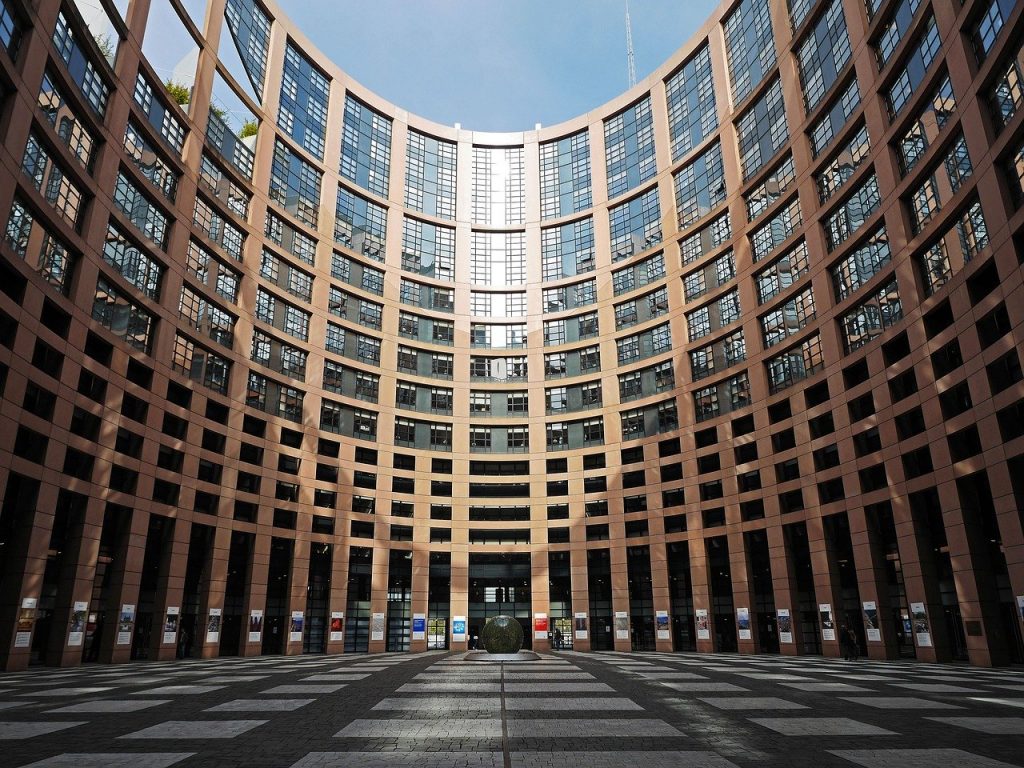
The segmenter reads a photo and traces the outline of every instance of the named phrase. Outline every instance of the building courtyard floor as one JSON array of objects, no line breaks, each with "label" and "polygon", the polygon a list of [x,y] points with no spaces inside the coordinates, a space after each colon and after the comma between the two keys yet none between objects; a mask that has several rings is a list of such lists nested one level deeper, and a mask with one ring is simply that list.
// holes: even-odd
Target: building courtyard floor
[{"label": "building courtyard floor", "polygon": [[554,653],[530,663],[491,665],[462,661],[460,654],[435,653],[241,658],[60,669],[43,668],[0,676],[0,764],[6,768],[37,767],[100,768],[231,766],[290,768],[508,768],[560,768],[564,766],[664,768],[802,766],[989,768],[1024,765],[1024,671],[899,662],[878,662],[799,657],[637,653]]}]

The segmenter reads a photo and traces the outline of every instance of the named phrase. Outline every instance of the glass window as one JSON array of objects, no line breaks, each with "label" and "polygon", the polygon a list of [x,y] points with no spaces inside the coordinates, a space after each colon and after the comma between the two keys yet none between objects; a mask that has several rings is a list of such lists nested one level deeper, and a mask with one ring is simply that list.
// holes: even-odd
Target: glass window
[{"label": "glass window", "polygon": [[540,144],[541,215],[543,219],[555,218],[583,211],[592,206],[589,132],[585,130],[559,140]]},{"label": "glass window", "polygon": [[455,143],[437,139],[410,129],[408,134],[405,203],[406,207],[443,219],[454,220],[456,203],[456,179],[457,147]]},{"label": "glass window", "polygon": [[774,155],[789,139],[788,128],[783,101],[781,81],[777,79],[768,89],[739,119],[736,124],[743,177],[746,181],[769,161]]},{"label": "glass window", "polygon": [[725,42],[733,104],[738,105],[747,97],[773,68],[776,62],[776,50],[772,31],[768,0],[742,0],[724,22]]},{"label": "glass window", "polygon": [[285,47],[278,112],[278,125],[303,148],[320,160],[323,156],[329,99],[330,82],[289,39]]},{"label": "glass window", "polygon": [[653,178],[656,172],[654,131],[650,97],[646,96],[635,105],[606,120],[604,124],[608,198],[614,198]]},{"label": "glass window", "polygon": [[339,171],[342,177],[383,198],[388,197],[392,125],[391,120],[346,94]]},{"label": "glass window", "polygon": [[706,44],[666,81],[666,93],[672,154],[673,162],[679,160],[694,147],[700,145],[718,126],[717,108],[709,49]]}]

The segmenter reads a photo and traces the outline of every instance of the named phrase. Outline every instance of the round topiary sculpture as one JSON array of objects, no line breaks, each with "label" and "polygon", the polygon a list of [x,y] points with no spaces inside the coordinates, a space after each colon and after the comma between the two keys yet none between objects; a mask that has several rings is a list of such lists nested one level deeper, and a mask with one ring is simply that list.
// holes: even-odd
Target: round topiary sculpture
[{"label": "round topiary sculpture", "polygon": [[524,639],[522,626],[515,618],[503,615],[489,618],[481,633],[481,641],[485,649],[491,654],[514,654],[521,650]]}]

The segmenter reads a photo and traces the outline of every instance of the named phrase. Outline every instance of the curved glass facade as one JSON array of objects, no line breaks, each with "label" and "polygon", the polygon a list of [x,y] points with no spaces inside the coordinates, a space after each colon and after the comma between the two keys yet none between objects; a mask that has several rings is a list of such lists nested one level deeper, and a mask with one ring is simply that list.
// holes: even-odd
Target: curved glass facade
[{"label": "curved glass facade", "polygon": [[484,134],[422,121],[364,89],[315,49],[274,4],[253,0],[82,2],[0,0],[0,136],[7,151],[0,156],[0,484],[0,657],[3,667],[174,657],[173,623],[191,635],[194,656],[464,648],[490,614],[516,615],[534,647],[839,655],[834,620],[853,626],[869,656],[998,664],[1024,660],[1020,618],[1024,609],[1024,280],[1024,142],[1020,6],[999,0],[749,0],[723,4],[698,34],[641,84],[589,114],[546,129]]}]

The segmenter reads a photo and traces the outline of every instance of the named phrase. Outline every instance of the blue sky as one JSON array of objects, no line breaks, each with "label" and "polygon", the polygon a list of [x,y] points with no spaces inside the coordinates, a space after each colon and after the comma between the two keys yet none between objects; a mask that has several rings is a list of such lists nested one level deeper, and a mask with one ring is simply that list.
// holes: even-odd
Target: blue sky
[{"label": "blue sky", "polygon": [[[360,83],[401,108],[443,124],[461,123],[464,128],[489,131],[531,130],[536,122],[549,126],[593,109],[627,89],[627,73],[623,0],[279,0],[282,8],[322,51]],[[695,32],[718,4],[717,0],[632,0],[630,7],[638,81],[659,66]]]}]

